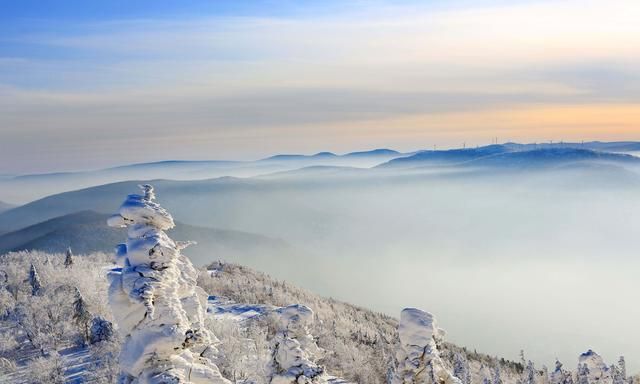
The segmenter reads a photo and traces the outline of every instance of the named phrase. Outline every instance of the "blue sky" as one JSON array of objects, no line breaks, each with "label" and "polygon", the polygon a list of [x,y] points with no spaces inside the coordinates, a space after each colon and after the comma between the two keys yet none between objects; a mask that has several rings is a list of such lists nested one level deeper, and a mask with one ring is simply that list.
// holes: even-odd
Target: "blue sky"
[{"label": "blue sky", "polygon": [[255,158],[282,152],[346,151],[389,146],[403,150],[490,142],[493,137],[519,141],[636,139],[640,118],[637,105],[640,94],[640,25],[640,2],[627,0],[397,2],[387,1],[179,1],[26,1],[0,1],[0,173],[40,172],[92,168],[132,162],[172,159]]}]

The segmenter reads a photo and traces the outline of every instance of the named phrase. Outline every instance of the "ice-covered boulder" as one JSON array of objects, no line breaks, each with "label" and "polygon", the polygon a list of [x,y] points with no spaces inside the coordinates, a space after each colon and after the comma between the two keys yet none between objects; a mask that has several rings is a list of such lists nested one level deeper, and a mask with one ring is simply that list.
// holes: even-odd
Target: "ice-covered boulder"
[{"label": "ice-covered boulder", "polygon": [[444,333],[436,326],[436,321],[430,313],[414,308],[406,308],[401,313],[400,321],[398,329],[400,342],[396,353],[396,364],[391,384],[433,384],[437,383],[448,384],[461,384],[461,381],[446,369],[437,349],[437,343]]},{"label": "ice-covered boulder", "polygon": [[214,350],[210,344],[215,339],[204,326],[206,296],[196,285],[197,271],[190,262],[180,251],[186,245],[172,241],[164,231],[175,226],[170,214],[154,201],[153,186],[143,185],[143,195],[129,195],[116,214],[107,220],[110,226],[129,228],[127,242],[116,247],[116,260],[120,267],[110,271],[109,302],[123,340],[120,356],[121,383],[231,383],[222,377],[217,367],[206,357]]},{"label": "ice-covered boulder", "polygon": [[308,327],[313,320],[313,311],[308,307],[301,305],[292,305],[275,310],[278,317],[279,329],[273,341],[273,371],[271,383],[276,384],[326,383],[328,379],[324,374],[324,368],[314,362],[322,353],[309,331]]}]

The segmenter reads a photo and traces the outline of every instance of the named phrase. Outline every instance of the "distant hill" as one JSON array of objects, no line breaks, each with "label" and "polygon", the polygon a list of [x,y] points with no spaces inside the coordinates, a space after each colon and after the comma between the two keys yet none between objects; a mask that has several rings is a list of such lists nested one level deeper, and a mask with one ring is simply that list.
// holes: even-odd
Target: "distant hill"
[{"label": "distant hill", "polygon": [[14,207],[14,205],[0,201],[0,213],[8,210]]},{"label": "distant hill", "polygon": [[262,160],[260,161],[278,161],[299,160],[306,159],[304,160],[323,159],[336,159],[372,157],[396,157],[404,154],[397,151],[384,148],[367,151],[353,152],[342,155],[337,155],[331,152],[320,152],[313,155],[289,154],[275,155]]},{"label": "distant hill", "polygon": [[234,161],[216,160],[194,161],[173,160],[125,165],[106,169],[82,172],[71,172],[0,177],[0,199],[25,203],[50,195],[105,184],[130,180],[151,180],[156,179],[179,180],[202,180],[227,176],[234,177],[251,177],[278,172],[289,171],[311,166],[371,167],[404,154],[388,149],[377,149],[369,151],[356,152],[339,155],[329,152],[321,152],[314,155],[279,155],[256,161]]},{"label": "distant hill", "polygon": [[557,148],[551,148],[537,149],[525,151],[505,152],[479,158],[470,161],[467,165],[478,166],[511,167],[511,168],[557,166],[564,165],[568,163],[596,162],[599,163],[612,163],[636,165],[640,165],[640,158],[624,154],[604,152],[586,149],[570,148],[559,147]]},{"label": "distant hill", "polygon": [[[329,233],[339,215],[333,213],[331,206],[342,204],[346,195],[357,200],[341,209],[343,213],[364,196],[371,196],[372,192],[390,188],[400,190],[407,183],[435,181],[460,182],[484,181],[495,185],[506,182],[487,178],[505,176],[510,178],[507,185],[529,182],[534,176],[531,171],[558,171],[553,174],[535,175],[537,188],[573,181],[578,185],[600,188],[636,186],[639,178],[640,158],[627,155],[573,148],[551,148],[522,151],[513,150],[504,145],[445,151],[424,151],[405,158],[398,158],[372,169],[359,169],[331,166],[318,166],[261,177],[245,178],[226,177],[203,180],[149,180],[156,188],[163,203],[174,213],[177,220],[199,226],[232,229],[287,239],[293,243],[303,235],[306,242],[311,232],[316,240]],[[86,210],[107,214],[114,212],[127,194],[136,192],[142,179],[108,184],[52,195],[0,213],[0,233],[13,231],[60,216]]]},{"label": "distant hill", "polygon": [[557,166],[572,162],[601,162],[634,165],[640,165],[640,158],[630,155],[576,147],[565,145],[559,146],[508,143],[501,145],[492,145],[483,147],[463,149],[425,151],[419,152],[411,156],[393,159],[378,166],[378,168],[404,168],[409,167],[454,165],[459,166],[484,166],[514,168],[549,166]]},{"label": "distant hill", "polygon": [[485,147],[461,149],[439,150],[430,150],[418,152],[410,156],[393,159],[378,166],[380,168],[403,167],[409,166],[432,165],[451,165],[484,157],[512,151],[508,147],[501,145],[491,145]]},{"label": "distant hill", "polygon": [[607,142],[593,141],[591,142],[566,142],[544,143],[532,143],[528,144],[510,143],[505,143],[503,145],[512,149],[523,150],[541,149],[550,148],[567,148],[586,149],[609,152],[636,152],[640,151],[640,142],[631,141],[613,142]]},{"label": "distant hill", "polygon": [[[109,215],[90,211],[82,211],[58,217],[12,232],[0,236],[0,255],[10,251],[31,250],[41,250],[53,253],[62,253],[70,246],[75,254],[85,254],[97,251],[111,252],[116,244],[126,241],[126,230],[108,227],[105,222]],[[191,240],[199,243],[184,250],[185,254],[189,256],[195,264],[200,265],[221,259],[250,261],[257,258],[267,258],[271,255],[293,255],[295,250],[284,241],[246,232],[198,227],[176,222],[176,228],[169,232],[172,238],[179,240]]]}]

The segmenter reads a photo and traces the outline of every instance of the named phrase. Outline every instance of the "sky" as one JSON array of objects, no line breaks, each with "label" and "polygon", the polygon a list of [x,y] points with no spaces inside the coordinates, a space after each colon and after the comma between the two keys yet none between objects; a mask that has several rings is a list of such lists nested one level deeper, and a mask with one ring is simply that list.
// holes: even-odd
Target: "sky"
[{"label": "sky", "polygon": [[640,4],[637,0],[495,1],[198,1],[70,1],[0,0],[0,174],[11,174],[89,169],[136,162],[176,159],[255,159],[278,153],[344,152],[382,147],[404,150],[486,144],[494,141],[638,140],[640,136]]}]

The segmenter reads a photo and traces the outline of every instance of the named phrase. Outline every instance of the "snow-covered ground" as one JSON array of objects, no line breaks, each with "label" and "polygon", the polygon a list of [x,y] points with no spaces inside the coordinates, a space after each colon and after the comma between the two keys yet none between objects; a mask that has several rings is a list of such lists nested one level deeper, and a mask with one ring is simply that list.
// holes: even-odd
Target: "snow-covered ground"
[{"label": "snow-covered ground", "polygon": [[241,323],[247,320],[272,313],[280,307],[268,305],[252,304],[247,304],[237,303],[230,299],[217,296],[209,296],[208,301],[207,312],[216,319],[234,320]]}]

